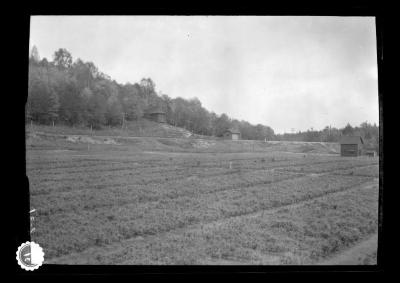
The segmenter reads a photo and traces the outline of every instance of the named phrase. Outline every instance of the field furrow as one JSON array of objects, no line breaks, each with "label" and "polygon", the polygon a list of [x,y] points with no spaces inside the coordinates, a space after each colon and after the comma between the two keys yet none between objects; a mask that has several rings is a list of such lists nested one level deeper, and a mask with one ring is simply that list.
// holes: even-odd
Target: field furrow
[{"label": "field furrow", "polygon": [[379,177],[379,166],[377,165],[371,165],[373,166],[367,165],[369,166],[363,166],[351,168],[350,169],[340,170],[334,172],[331,174],[340,175],[351,175],[358,176],[375,177],[375,178]]},{"label": "field furrow", "polygon": [[313,198],[309,200],[268,210],[261,213],[238,216],[206,223],[197,224],[161,234],[144,237],[139,236],[116,244],[103,245],[101,249],[92,247],[84,251],[60,257],[49,261],[65,264],[73,263],[84,264],[90,263],[97,264],[250,264],[313,264],[327,258],[333,253],[337,253],[347,249],[360,240],[376,232],[377,222],[377,205],[378,189],[376,184],[372,186],[357,186],[350,189]]},{"label": "field furrow", "polygon": [[[194,223],[207,222],[222,218],[249,214],[258,211],[294,203],[323,195],[331,192],[343,190],[365,183],[365,178],[323,176],[319,178],[305,177],[301,180],[289,180],[264,186],[244,187],[239,185],[237,189],[232,189],[228,191],[218,191],[214,193],[191,197],[181,197],[174,199],[162,199],[158,201],[121,206],[116,206],[105,210],[98,208],[88,211],[83,211],[78,215],[72,212],[39,217],[45,222],[53,223],[53,225],[37,225],[43,233],[37,233],[38,241],[47,247],[49,257],[58,256],[67,251],[82,250],[93,245],[106,244],[138,236],[154,235],[163,232],[183,227]],[[46,239],[49,232],[45,229],[56,229],[58,237],[65,238],[61,246],[53,246],[50,239]],[[104,221],[108,229],[104,229]]]},{"label": "field furrow", "polygon": [[[260,143],[257,150],[246,152],[245,148],[252,148],[252,142],[231,143],[211,149],[194,147],[200,142],[195,139],[172,140],[151,138],[130,140],[128,144],[112,145],[73,143],[53,137],[30,140],[27,152],[27,175],[29,179],[31,209],[36,209],[32,239],[44,248],[46,263],[89,264],[313,264],[326,260],[348,249],[377,231],[378,159],[366,157],[342,157],[336,154],[319,154],[289,151],[293,149],[321,150],[322,145],[306,144]],[[188,147],[177,149],[175,144],[186,143]],[[139,142],[142,148],[134,148]],[[115,139],[119,144],[124,141]]]},{"label": "field furrow", "polygon": [[[199,175],[194,175],[190,174],[184,178],[166,180],[162,186],[153,180],[151,184],[142,185],[122,184],[113,179],[114,185],[101,190],[95,186],[87,187],[81,190],[58,190],[58,194],[52,194],[49,192],[46,194],[32,194],[31,199],[31,204],[37,208],[39,214],[46,215],[63,211],[78,209],[88,209],[118,205],[119,206],[131,203],[155,201],[165,198],[172,199],[187,196],[195,196],[200,194],[213,193],[219,191],[231,190],[240,187],[248,187],[279,182],[285,180],[303,177],[303,174],[284,174],[277,172],[262,170],[243,173],[236,170],[229,170],[222,173],[215,172]],[[197,184],[200,180],[202,185]]]}]

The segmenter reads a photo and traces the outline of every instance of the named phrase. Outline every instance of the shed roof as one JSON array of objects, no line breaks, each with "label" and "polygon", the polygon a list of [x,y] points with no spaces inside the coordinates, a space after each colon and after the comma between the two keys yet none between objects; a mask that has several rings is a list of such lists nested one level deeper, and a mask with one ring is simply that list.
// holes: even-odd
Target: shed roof
[{"label": "shed roof", "polygon": [[224,132],[229,132],[233,134],[240,134],[240,131],[237,129],[229,128],[231,129],[228,129]]},{"label": "shed roof", "polygon": [[145,111],[146,114],[165,114],[165,113],[161,108],[153,107],[154,108],[150,108]]},{"label": "shed roof", "polygon": [[340,140],[340,144],[364,144],[364,142],[361,136],[342,136]]}]

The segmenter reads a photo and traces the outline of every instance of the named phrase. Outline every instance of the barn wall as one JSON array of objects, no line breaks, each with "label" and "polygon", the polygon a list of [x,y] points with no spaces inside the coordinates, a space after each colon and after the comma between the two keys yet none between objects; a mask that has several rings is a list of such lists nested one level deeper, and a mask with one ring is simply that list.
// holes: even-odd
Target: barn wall
[{"label": "barn wall", "polygon": [[224,133],[223,136],[225,139],[232,139],[232,137],[230,133]]},{"label": "barn wall", "polygon": [[232,140],[239,140],[239,134],[232,134]]},{"label": "barn wall", "polygon": [[344,156],[358,156],[358,145],[356,144],[341,144],[341,155]]}]

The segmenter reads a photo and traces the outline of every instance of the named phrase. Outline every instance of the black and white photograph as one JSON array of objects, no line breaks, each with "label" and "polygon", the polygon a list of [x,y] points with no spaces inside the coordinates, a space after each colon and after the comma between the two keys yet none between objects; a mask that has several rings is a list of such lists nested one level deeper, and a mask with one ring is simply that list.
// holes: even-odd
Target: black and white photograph
[{"label": "black and white photograph", "polygon": [[287,16],[191,15],[183,16],[161,15],[111,16],[31,15],[29,31],[29,50],[28,83],[25,116],[26,175],[29,181],[30,235],[33,245],[20,247],[21,264],[33,269],[33,251],[39,251],[42,265],[215,266],[334,266],[351,265],[376,266],[378,262],[380,171],[380,101],[378,87],[378,58],[376,16]]}]

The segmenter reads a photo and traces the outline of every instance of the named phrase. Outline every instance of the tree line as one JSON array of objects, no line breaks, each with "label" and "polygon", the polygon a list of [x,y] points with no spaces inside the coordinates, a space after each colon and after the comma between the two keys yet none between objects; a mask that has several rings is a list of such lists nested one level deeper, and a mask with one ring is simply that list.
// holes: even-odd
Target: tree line
[{"label": "tree line", "polygon": [[166,94],[156,91],[156,86],[152,78],[143,78],[140,82],[121,84],[100,71],[93,62],[86,62],[79,58],[74,61],[70,52],[62,47],[54,53],[52,62],[45,58],[40,59],[38,49],[34,46],[31,50],[29,61],[29,72],[28,95],[26,107],[26,119],[42,124],[61,124],[73,126],[78,125],[91,127],[98,130],[104,126],[119,126],[126,121],[134,121],[142,118],[148,109],[159,109],[166,113],[167,123],[175,126],[184,128],[196,134],[212,136],[222,136],[223,132],[229,128],[234,128],[240,130],[244,139],[272,139],[275,133],[271,127],[259,124],[253,125],[245,121],[230,118],[227,114],[218,115],[204,108],[198,99],[172,98]]},{"label": "tree line", "polygon": [[121,84],[112,79],[107,75],[101,72],[93,62],[86,62],[79,58],[74,61],[70,52],[63,48],[58,49],[53,56],[53,60],[49,62],[46,58],[40,59],[38,49],[33,45],[29,59],[29,72],[28,95],[26,107],[26,119],[42,124],[61,124],[73,126],[78,125],[99,129],[105,126],[120,126],[126,121],[133,121],[143,118],[145,113],[150,109],[159,109],[166,113],[167,124],[184,128],[196,134],[220,137],[227,129],[232,128],[240,130],[242,139],[257,140],[278,140],[318,142],[338,142],[341,135],[357,134],[362,136],[367,144],[377,148],[379,141],[379,127],[365,122],[359,126],[353,127],[349,124],[345,127],[340,129],[328,126],[319,131],[311,129],[303,132],[279,134],[275,134],[271,127],[260,124],[254,125],[246,121],[234,119],[224,113],[219,115],[203,107],[199,99],[172,98],[166,94],[156,91],[156,86],[152,78],[143,78],[140,82]]},{"label": "tree line", "polygon": [[367,147],[377,150],[379,149],[379,127],[375,124],[371,124],[367,122],[363,122],[358,126],[352,126],[348,123],[345,127],[339,129],[334,127],[327,126],[321,130],[317,130],[311,129],[306,131],[294,133],[287,133],[275,135],[276,140],[294,141],[317,142],[339,142],[342,135],[357,135],[362,137]]}]

